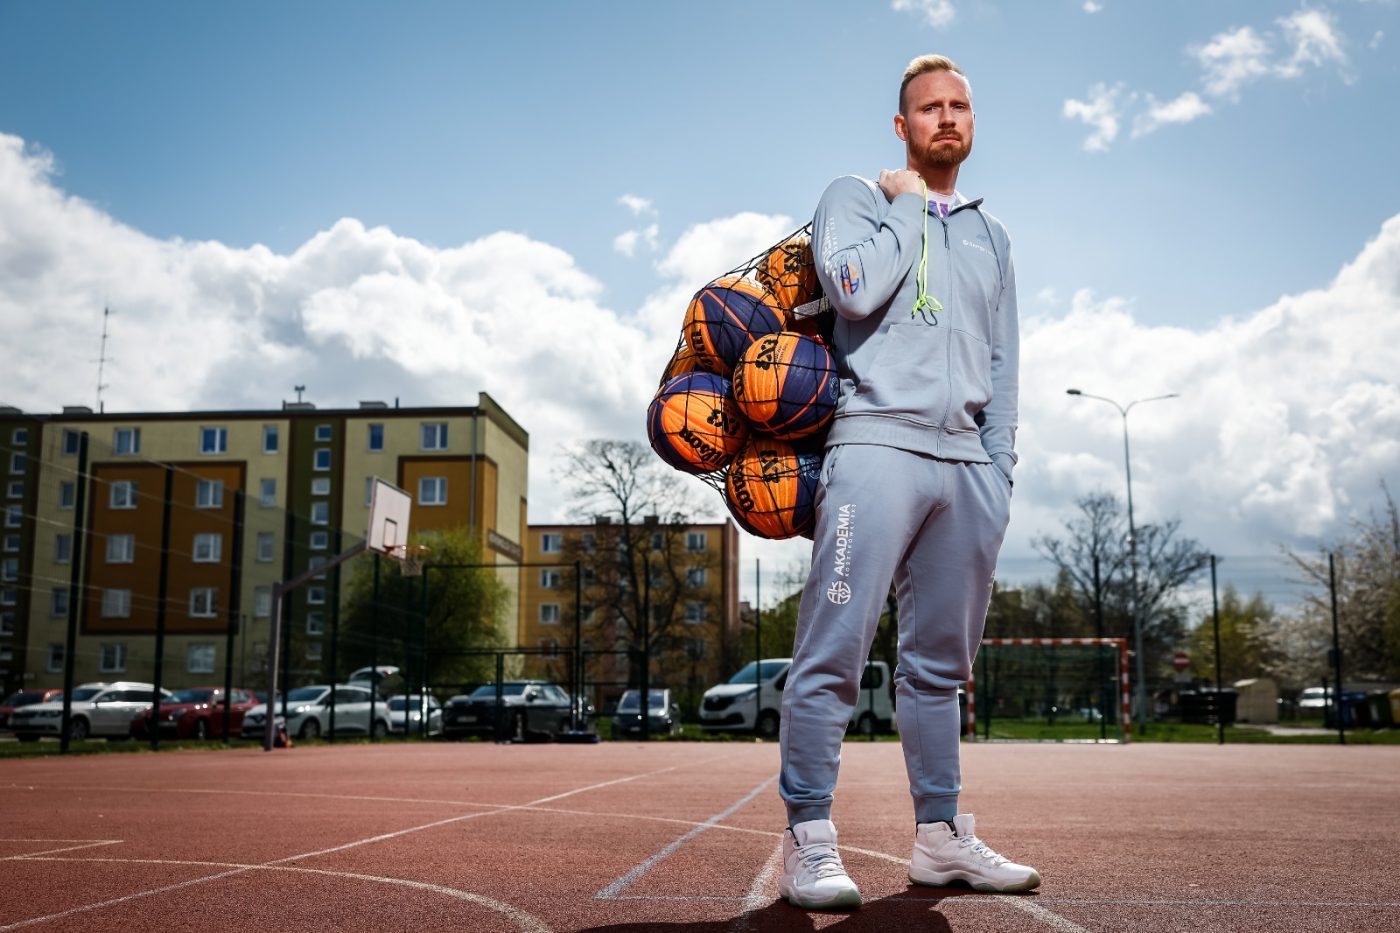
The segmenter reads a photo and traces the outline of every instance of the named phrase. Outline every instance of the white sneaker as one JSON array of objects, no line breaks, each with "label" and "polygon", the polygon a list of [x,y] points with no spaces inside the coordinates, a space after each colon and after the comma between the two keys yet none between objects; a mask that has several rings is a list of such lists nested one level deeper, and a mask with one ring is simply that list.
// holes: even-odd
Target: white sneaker
[{"label": "white sneaker", "polygon": [[796,824],[783,834],[784,871],[778,893],[794,906],[809,909],[856,908],[863,903],[859,891],[846,872],[838,853],[836,828],[830,820],[813,820]]},{"label": "white sneaker", "polygon": [[959,814],[953,820],[954,828],[950,829],[946,822],[918,824],[909,873],[910,880],[917,884],[931,886],[945,886],[955,881],[964,881],[976,890],[996,892],[1018,892],[1031,890],[1040,885],[1041,879],[1035,868],[1011,862],[988,847],[975,834],[973,814]]}]

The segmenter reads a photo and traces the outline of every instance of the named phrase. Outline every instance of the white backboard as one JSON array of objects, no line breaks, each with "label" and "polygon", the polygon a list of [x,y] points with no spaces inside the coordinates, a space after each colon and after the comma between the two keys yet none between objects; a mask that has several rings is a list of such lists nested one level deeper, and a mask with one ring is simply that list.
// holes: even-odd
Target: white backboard
[{"label": "white backboard", "polygon": [[367,547],[371,550],[402,559],[408,541],[410,528],[411,498],[407,492],[376,476],[372,482],[372,488],[369,521],[366,537]]}]

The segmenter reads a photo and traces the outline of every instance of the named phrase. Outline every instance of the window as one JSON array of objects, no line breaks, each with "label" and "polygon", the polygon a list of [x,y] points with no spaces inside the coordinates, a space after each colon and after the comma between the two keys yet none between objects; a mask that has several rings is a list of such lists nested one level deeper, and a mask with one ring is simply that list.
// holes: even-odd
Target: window
[{"label": "window", "polygon": [[687,586],[694,588],[705,587],[707,580],[707,569],[703,567],[697,568],[688,568],[686,575],[686,580]]},{"label": "window", "polygon": [[225,454],[227,449],[227,429],[223,427],[200,427],[200,452],[204,454]]},{"label": "window", "polygon": [[597,539],[595,534],[591,532],[587,532],[582,535],[581,541],[584,552],[591,554],[596,552]]},{"label": "window", "polygon": [[140,453],[140,427],[123,428],[119,427],[114,429],[114,435],[113,450],[116,455],[135,455]]},{"label": "window", "polygon": [[10,528],[20,527],[22,522],[22,511],[20,505],[8,505],[5,509],[5,527]]},{"label": "window", "polygon": [[47,645],[47,657],[46,668],[47,672],[61,672],[64,668],[65,646],[62,644],[51,644]]},{"label": "window", "polygon": [[[314,571],[318,568],[324,566],[327,560],[325,556],[318,555],[308,558],[308,571]],[[316,575],[318,577],[324,577],[324,572]]]},{"label": "window", "polygon": [[543,589],[558,589],[562,588],[562,572],[554,569],[542,569],[540,575],[540,584]]},{"label": "window", "polygon": [[421,449],[426,450],[445,450],[447,446],[447,423],[421,423]]},{"label": "window", "polygon": [[217,613],[217,589],[210,587],[191,588],[189,603],[189,616],[195,618],[214,618]]},{"label": "window", "polygon": [[52,617],[67,617],[69,610],[69,589],[66,587],[54,587],[51,593],[51,608],[50,613]]},{"label": "window", "polygon": [[15,622],[16,616],[14,612],[10,611],[0,612],[0,636],[11,636],[15,634]]},{"label": "window", "polygon": [[0,581],[7,582],[14,582],[18,580],[19,572],[19,562],[18,558],[4,558],[0,563]]},{"label": "window", "polygon": [[559,657],[559,643],[557,639],[540,639],[538,643],[539,647],[542,651],[541,657],[548,659],[554,659]]},{"label": "window", "polygon": [[541,537],[541,549],[543,553],[560,553],[562,550],[562,535],[555,533],[543,533]]},{"label": "window", "polygon": [[260,507],[267,508],[275,507],[277,503],[277,483],[275,478],[261,478],[259,486],[259,501]]},{"label": "window", "polygon": [[114,535],[107,536],[106,543],[106,562],[110,564],[125,564],[134,562],[134,535],[130,534]]},{"label": "window", "polygon": [[60,564],[67,564],[71,562],[72,552],[72,538],[71,534],[57,534],[54,540],[54,562]]},{"label": "window", "polygon": [[215,669],[216,652],[214,643],[194,643],[187,646],[187,673],[213,673]]},{"label": "window", "polygon": [[561,618],[560,605],[555,603],[542,603],[540,606],[540,624],[559,624]]},{"label": "window", "polygon": [[199,533],[194,536],[193,559],[195,563],[216,563],[221,560],[222,542],[222,533]]},{"label": "window", "polygon": [[663,550],[664,542],[664,535],[658,532],[651,535],[650,544],[651,550],[659,552]]},{"label": "window", "polygon": [[223,504],[224,481],[215,479],[201,479],[197,481],[196,494],[196,508],[222,508]]},{"label": "window", "polygon": [[103,643],[100,647],[100,671],[105,673],[126,671],[127,648],[125,643]]},{"label": "window", "polygon": [[15,480],[17,481],[10,481],[7,486],[7,498],[15,499],[22,498],[24,494],[24,485],[23,481]]},{"label": "window", "polygon": [[62,454],[66,456],[77,456],[80,446],[80,435],[78,431],[71,429],[65,429],[62,434]]},{"label": "window", "polygon": [[697,624],[705,622],[705,603],[692,601],[686,603],[685,622],[691,624]]},{"label": "window", "polygon": [[8,553],[19,552],[21,539],[18,534],[5,534],[3,537],[3,542],[0,546],[0,550]]},{"label": "window", "polygon": [[131,591],[127,589],[102,589],[101,616],[105,618],[128,618],[130,614]]},{"label": "window", "polygon": [[707,537],[704,533],[696,532],[688,532],[686,543],[687,550],[693,552],[705,551],[707,548]]},{"label": "window", "polygon": [[309,605],[323,605],[325,602],[326,591],[324,586],[317,585],[307,587],[307,593],[306,600]]},{"label": "window", "polygon": [[136,509],[136,501],[137,489],[136,482],[131,480],[122,480],[113,482],[110,488],[109,504],[111,509]]},{"label": "window", "polygon": [[277,425],[264,425],[262,429],[262,450],[264,454],[275,454],[279,452],[279,429]]},{"label": "window", "polygon": [[15,446],[22,446],[28,444],[28,431],[24,428],[17,428],[12,431],[12,444]]},{"label": "window", "polygon": [[0,606],[15,606],[17,603],[17,594],[15,590],[9,589],[4,589],[0,591]]},{"label": "window", "polygon": [[381,423],[372,423],[367,426],[367,432],[368,436],[367,445],[368,450],[372,452],[382,451],[384,448],[384,425]]},{"label": "window", "polygon": [[372,504],[375,476],[366,477],[365,484],[365,496],[364,503],[367,508]]},{"label": "window", "polygon": [[595,608],[592,604],[585,604],[581,607],[580,616],[580,621],[585,624],[594,622]]},{"label": "window", "polygon": [[7,647],[5,648],[0,648],[0,664],[5,664],[7,665],[13,661],[14,657],[13,649]]},{"label": "window", "polygon": [[254,588],[254,618],[270,618],[272,603],[272,588],[267,586],[262,586]]},{"label": "window", "polygon": [[58,503],[58,507],[63,510],[71,510],[75,507],[76,493],[76,485],[75,481],[60,481],[59,486]]},{"label": "window", "polygon": [[323,501],[313,502],[311,508],[310,519],[313,524],[322,525],[327,525],[329,522],[329,503]]},{"label": "window", "polygon": [[27,459],[25,454],[20,452],[11,453],[9,473],[14,474],[24,474],[26,467]]},{"label": "window", "polygon": [[318,442],[328,442],[332,440],[332,426],[328,424],[321,424],[316,426],[315,431],[315,440]]},{"label": "window", "polygon": [[314,478],[311,483],[311,494],[314,496],[329,496],[331,493],[331,480],[327,477],[321,477],[319,478]]},{"label": "window", "polygon": [[331,459],[332,451],[328,448],[319,448],[314,451],[314,469],[318,471],[327,471],[331,469]]},{"label": "window", "polygon": [[306,635],[318,636],[324,634],[324,612],[317,610],[307,611],[306,618]]},{"label": "window", "polygon": [[597,576],[595,568],[588,566],[582,568],[582,587],[587,588],[594,587],[597,583]]},{"label": "window", "polygon": [[419,481],[418,505],[429,506],[438,506],[447,504],[447,477],[422,477]]},{"label": "window", "polygon": [[317,531],[311,533],[309,540],[309,547],[314,550],[326,550],[329,546],[329,534],[325,531]]},{"label": "window", "polygon": [[259,562],[270,562],[274,560],[275,552],[275,536],[273,532],[267,532],[259,531],[256,540],[255,560]]}]

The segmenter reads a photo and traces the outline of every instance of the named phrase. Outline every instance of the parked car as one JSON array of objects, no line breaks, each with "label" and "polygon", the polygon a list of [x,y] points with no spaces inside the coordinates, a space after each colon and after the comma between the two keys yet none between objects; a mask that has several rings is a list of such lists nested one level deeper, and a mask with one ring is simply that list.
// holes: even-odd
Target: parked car
[{"label": "parked car", "polygon": [[[652,736],[679,734],[681,726],[681,714],[679,706],[673,699],[672,691],[667,688],[648,688],[649,729]],[[642,735],[641,691],[628,689],[621,697],[612,718],[613,737]]]},{"label": "parked car", "polygon": [[[766,739],[778,736],[783,689],[791,663],[791,658],[778,658],[749,663],[725,683],[710,688],[703,696],[700,713],[702,728],[713,731],[752,731]],[[894,708],[888,664],[881,661],[868,661],[861,681],[859,695],[851,717],[850,728],[862,734],[892,730],[894,722]]]},{"label": "parked car", "polygon": [[[224,713],[224,691],[222,687],[205,686],[189,688],[177,691],[161,703],[159,732],[162,737],[202,740],[223,735]],[[239,688],[233,688],[230,693],[229,713],[230,735],[237,735],[241,729],[244,715],[259,702],[250,692]],[[132,719],[129,729],[132,738],[149,738],[152,733],[151,722],[154,706],[145,709]]]},{"label": "parked car", "polygon": [[1297,706],[1300,715],[1309,717],[1322,715],[1331,703],[1332,692],[1330,687],[1317,686],[1304,688],[1299,694]]},{"label": "parked car", "polygon": [[402,735],[405,730],[405,713],[407,712],[410,734],[415,735],[421,734],[423,718],[425,707],[427,714],[427,735],[442,735],[442,706],[436,698],[430,695],[414,695],[410,697],[400,696],[390,697],[387,701],[390,731]]},{"label": "parked car", "polygon": [[[86,683],[74,689],[72,698],[69,738],[77,742],[89,737],[128,738],[131,717],[151,704],[155,687],[148,683],[119,681],[110,683],[100,682]],[[44,736],[60,736],[64,701],[60,698],[19,708],[11,715],[10,726],[21,741],[35,741]],[[168,697],[170,692],[162,689],[162,697]]]},{"label": "parked car", "polygon": [[404,688],[404,681],[399,667],[390,665],[365,666],[352,672],[345,678],[348,684],[363,686],[372,689],[377,689],[377,694],[382,698]]},{"label": "parked car", "polygon": [[17,708],[55,700],[61,700],[63,691],[56,688],[17,691],[6,697],[0,705],[0,728],[8,728],[10,716]]},{"label": "parked car", "polygon": [[[522,740],[532,735],[557,735],[570,730],[573,702],[567,691],[555,684],[536,680],[505,681],[501,685],[502,702],[501,731],[503,736]],[[443,713],[443,731],[446,736],[481,735],[496,735],[496,685],[492,683],[479,686],[469,694],[451,697]]]},{"label": "parked car", "polygon": [[[305,686],[290,690],[286,695],[287,719],[286,727],[289,735],[301,738],[314,738],[330,733],[331,697],[335,699],[335,730],[336,734],[386,735],[389,730],[389,714],[382,701],[376,703],[374,723],[370,723],[371,690],[359,684]],[[268,714],[266,703],[251,708],[244,716],[241,732],[243,739],[263,739],[266,730]],[[281,720],[283,703],[275,705],[274,715]]]}]

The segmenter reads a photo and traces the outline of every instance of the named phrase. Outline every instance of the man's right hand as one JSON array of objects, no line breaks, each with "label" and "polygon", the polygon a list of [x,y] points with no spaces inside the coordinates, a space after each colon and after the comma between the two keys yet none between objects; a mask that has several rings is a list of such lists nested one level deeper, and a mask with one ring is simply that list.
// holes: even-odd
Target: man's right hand
[{"label": "man's right hand", "polygon": [[912,193],[922,195],[924,188],[924,182],[919,174],[908,169],[882,170],[879,177],[878,183],[888,200],[892,202],[899,195],[905,193]]}]

